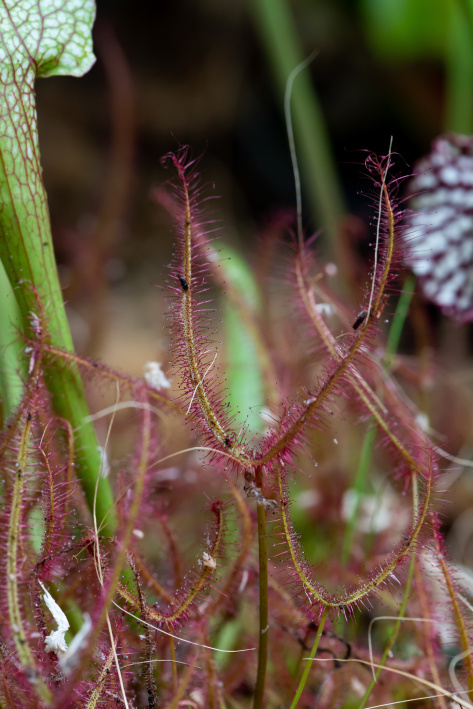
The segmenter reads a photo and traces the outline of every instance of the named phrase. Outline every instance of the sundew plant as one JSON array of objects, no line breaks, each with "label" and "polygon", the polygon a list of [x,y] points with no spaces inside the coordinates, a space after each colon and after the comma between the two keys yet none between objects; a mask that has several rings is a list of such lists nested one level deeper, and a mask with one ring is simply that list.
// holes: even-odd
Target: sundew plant
[{"label": "sundew plant", "polygon": [[[373,216],[369,277],[360,303],[341,299],[336,264],[318,262],[316,238],[304,239],[300,217],[276,216],[256,248],[254,275],[244,266],[248,288],[242,288],[223,242],[226,232],[216,220],[213,197],[189,148],[179,146],[162,159],[170,178],[154,195],[173,223],[176,250],[157,298],[166,298],[170,367],[148,361],[142,380],[74,352],[57,276],[39,158],[34,97],[34,78],[62,73],[83,74],[93,62],[90,34],[94,3],[65,0],[58,2],[1,2],[0,254],[4,269],[2,329],[6,354],[2,370],[0,630],[1,708],[186,707],[198,708],[369,707],[412,701],[427,707],[472,706],[471,613],[468,579],[447,560],[438,500],[444,497],[442,473],[448,455],[430,440],[424,418],[391,372],[397,343],[414,282],[400,280],[406,253],[414,264],[420,228],[412,229],[394,153],[365,154],[363,170],[369,181]],[[252,383],[256,413],[231,408],[234,373],[221,339],[231,328],[251,347],[252,357],[239,381]],[[226,298],[234,313],[221,321]]]}]

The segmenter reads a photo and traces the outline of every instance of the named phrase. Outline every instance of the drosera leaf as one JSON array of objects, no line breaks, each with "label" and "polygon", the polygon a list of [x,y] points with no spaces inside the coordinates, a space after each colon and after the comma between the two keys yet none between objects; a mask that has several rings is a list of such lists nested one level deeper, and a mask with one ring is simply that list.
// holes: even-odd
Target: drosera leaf
[{"label": "drosera leaf", "polygon": [[51,701],[51,693],[37,667],[34,653],[29,644],[24,622],[19,590],[19,545],[20,535],[19,531],[22,523],[22,509],[25,485],[24,473],[28,457],[28,449],[32,428],[32,415],[26,414],[16,462],[16,473],[14,481],[8,527],[8,535],[6,559],[6,592],[8,607],[8,614],[18,657],[25,675],[44,704],[49,705]]},{"label": "drosera leaf", "polygon": [[[73,344],[65,312],[55,261],[47,200],[41,172],[34,87],[35,78],[64,74],[80,76],[91,67],[95,59],[92,50],[91,30],[95,14],[94,0],[0,0],[0,257],[17,299],[24,331],[30,335],[32,312],[43,321],[46,342],[73,353]],[[51,366],[45,378],[58,416],[67,419],[77,431],[76,450],[80,451],[78,474],[91,510],[100,463],[95,434],[91,424],[83,425],[88,409],[78,370],[64,370]],[[113,499],[108,481],[100,480],[97,498],[97,518],[101,521],[112,505]],[[113,523],[106,531],[113,532]]]}]

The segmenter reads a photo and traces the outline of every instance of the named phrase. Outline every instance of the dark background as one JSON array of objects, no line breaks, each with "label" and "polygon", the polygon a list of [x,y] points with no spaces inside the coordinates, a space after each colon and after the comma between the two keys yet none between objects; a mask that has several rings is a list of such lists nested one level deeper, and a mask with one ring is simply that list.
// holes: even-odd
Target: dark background
[{"label": "dark background", "polygon": [[[249,254],[259,229],[281,208],[295,209],[294,185],[283,115],[283,100],[256,20],[252,0],[183,0],[147,4],[123,2],[99,2],[95,30],[96,64],[84,78],[55,78],[37,81],[40,142],[58,260],[77,348],[138,370],[122,336],[132,326],[150,358],[152,349],[159,348],[161,296],[152,286],[161,283],[173,247],[169,219],[150,197],[152,188],[170,178],[160,165],[161,156],[181,144],[189,144],[196,155],[202,154],[201,171],[220,197],[218,213],[225,239]],[[416,0],[402,4],[387,0],[297,0],[288,3],[303,58],[316,48],[319,53],[308,71],[325,120],[329,145],[346,212],[361,218],[366,228],[355,222],[355,239],[368,243],[370,210],[360,169],[364,149],[386,154],[391,134],[404,171],[409,172],[414,161],[429,150],[430,141],[446,128],[447,29],[438,30],[445,2]],[[323,226],[313,190],[303,174],[303,190],[309,198],[304,210],[304,222],[308,233]],[[122,322],[124,327],[113,344],[106,342]],[[405,18],[394,10],[401,5],[407,8]]]}]

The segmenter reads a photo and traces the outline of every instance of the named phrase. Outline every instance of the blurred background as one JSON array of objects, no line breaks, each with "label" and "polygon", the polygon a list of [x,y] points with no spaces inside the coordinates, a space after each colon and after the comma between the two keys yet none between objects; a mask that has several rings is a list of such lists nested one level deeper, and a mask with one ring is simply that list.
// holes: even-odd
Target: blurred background
[{"label": "blurred background", "polygon": [[[318,55],[294,83],[293,116],[302,174],[304,226],[308,235],[321,228],[319,251],[348,271],[347,252],[365,256],[350,285],[355,318],[367,278],[374,218],[362,167],[367,150],[386,155],[392,135],[398,173],[410,174],[416,161],[430,150],[431,140],[446,131],[473,134],[473,4],[468,0],[173,0],[144,5],[127,0],[99,1],[95,31],[96,65],[83,79],[57,78],[37,81],[40,142],[57,256],[72,329],[78,351],[142,376],[145,361],[158,360],[168,366],[164,281],[174,242],[170,219],[152,198],[152,191],[171,177],[159,163],[164,154],[186,143],[201,157],[200,170],[220,200],[211,205],[225,241],[251,261],[260,231],[284,209],[295,215],[295,192],[284,117],[284,91],[290,71],[315,50]],[[467,457],[472,449],[471,328],[458,327],[417,297],[399,351],[419,356],[401,361],[405,385],[451,452]],[[462,527],[450,536],[461,549],[459,561],[473,561],[471,513],[471,482],[467,473],[450,494],[457,502],[445,518],[448,526],[460,515]]]},{"label": "blurred background", "polygon": [[[214,208],[226,241],[249,253],[259,230],[281,209],[295,210],[294,186],[283,114],[283,94],[288,73],[315,49],[318,53],[308,69],[295,81],[293,105],[297,143],[301,159],[306,233],[323,228],[322,247],[329,256],[343,258],[343,239],[368,244],[370,211],[360,168],[366,149],[385,154],[393,135],[393,149],[402,156],[407,174],[416,160],[428,151],[432,138],[447,130],[471,133],[473,60],[470,37],[468,0],[225,0],[161,1],[145,8],[127,0],[99,1],[95,32],[96,66],[82,79],[58,78],[37,81],[41,149],[57,254],[77,348],[136,372],[160,347],[162,295],[153,287],[160,284],[173,247],[170,222],[151,198],[151,191],[170,177],[160,166],[162,154],[188,143],[196,156],[202,154],[201,171],[221,198]],[[132,327],[136,330],[134,338],[122,338]]]}]

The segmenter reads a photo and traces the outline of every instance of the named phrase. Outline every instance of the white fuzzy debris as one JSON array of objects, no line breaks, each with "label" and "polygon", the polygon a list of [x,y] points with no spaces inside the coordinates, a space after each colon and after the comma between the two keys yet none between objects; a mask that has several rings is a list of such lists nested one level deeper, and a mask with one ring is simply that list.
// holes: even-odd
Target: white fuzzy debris
[{"label": "white fuzzy debris", "polygon": [[108,478],[110,473],[110,466],[108,456],[106,450],[100,445],[98,445],[97,448],[100,454],[101,459],[100,472],[100,478]]},{"label": "white fuzzy debris", "polygon": [[39,582],[44,591],[43,599],[58,626],[57,630],[51,632],[50,635],[45,638],[45,650],[47,653],[52,652],[59,654],[65,653],[68,649],[65,639],[65,634],[70,626],[66,616],[53,598],[41,582]]},{"label": "white fuzzy debris", "polygon": [[266,510],[270,510],[274,512],[278,510],[278,504],[276,500],[268,499],[264,497],[259,489],[253,485],[248,488],[247,493],[248,497],[256,500],[257,507],[261,507]]},{"label": "white fuzzy debris", "polygon": [[41,331],[41,322],[38,316],[34,311],[30,311],[29,316],[31,327],[35,333],[37,333]]},{"label": "white fuzzy debris", "polygon": [[133,535],[139,539],[143,539],[144,537],[144,533],[142,530],[138,529],[133,529]]},{"label": "white fuzzy debris", "polygon": [[249,578],[249,574],[248,570],[244,569],[242,574],[242,578],[238,589],[238,593],[242,593],[245,589]]},{"label": "white fuzzy debris", "polygon": [[198,689],[195,689],[190,693],[189,698],[194,702],[197,707],[203,707],[205,702],[202,690]]},{"label": "white fuzzy debris", "polygon": [[153,361],[149,361],[144,366],[144,377],[148,385],[158,391],[162,389],[168,389],[171,385],[161,368],[161,363]]},{"label": "white fuzzy debris", "polygon": [[331,277],[335,277],[336,276],[338,272],[338,268],[336,264],[331,262],[326,264],[324,269],[327,276]]},{"label": "white fuzzy debris", "polygon": [[60,667],[64,675],[68,675],[77,665],[81,650],[86,646],[86,639],[92,628],[92,621],[90,615],[84,612],[83,617],[84,621],[80,629],[71,642],[69,647],[59,660]]},{"label": "white fuzzy debris", "polygon": [[366,690],[366,686],[356,677],[352,677],[351,682],[351,687],[352,689],[358,696],[362,697],[364,694]]},{"label": "white fuzzy debris", "polygon": [[416,422],[424,432],[431,432],[430,422],[429,417],[426,413],[422,412],[419,412],[415,418]]},{"label": "white fuzzy debris", "polygon": [[262,507],[263,509],[268,510],[275,512],[278,510],[278,505],[277,501],[272,499],[268,499],[262,496],[261,496],[256,499],[256,503],[258,507]]},{"label": "white fuzzy debris", "polygon": [[210,568],[212,571],[216,569],[216,562],[212,557],[211,555],[204,551],[203,553],[203,557],[201,562],[203,566]]},{"label": "white fuzzy debris", "polygon": [[330,316],[334,311],[334,310],[333,306],[329,303],[325,303],[321,302],[322,303],[317,303],[315,306],[316,311],[320,314],[324,316]]}]

